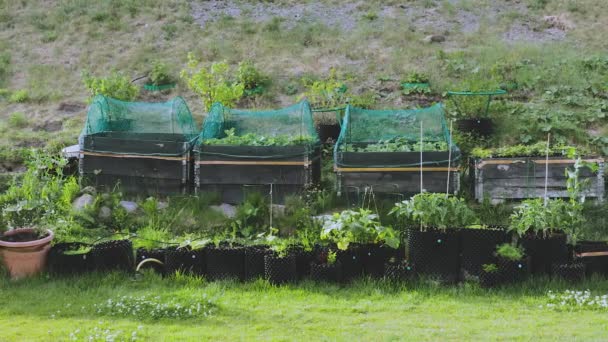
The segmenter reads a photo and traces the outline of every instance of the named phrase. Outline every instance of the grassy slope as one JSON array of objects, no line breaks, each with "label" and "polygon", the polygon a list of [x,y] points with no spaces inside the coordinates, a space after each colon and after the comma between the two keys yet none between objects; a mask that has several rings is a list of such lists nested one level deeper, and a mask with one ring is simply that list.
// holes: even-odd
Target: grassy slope
[{"label": "grassy slope", "polygon": [[[541,108],[560,109],[564,105],[540,100],[548,87],[566,85],[579,92],[590,84],[601,84],[605,74],[582,76],[579,69],[572,67],[582,59],[605,51],[607,46],[602,33],[608,26],[608,6],[603,0],[529,0],[505,3],[501,1],[476,0],[384,2],[374,1],[355,3],[351,1],[324,2],[311,13],[302,22],[286,18],[277,27],[271,17],[264,17],[249,8],[243,16],[228,17],[215,7],[207,11],[215,2],[198,2],[149,0],[140,2],[103,0],[95,2],[62,0],[45,2],[0,0],[0,48],[11,59],[3,75],[0,67],[0,87],[12,92],[25,88],[30,97],[25,103],[10,103],[8,96],[0,97],[0,155],[5,159],[18,159],[16,147],[49,146],[55,149],[74,142],[84,119],[84,107],[87,96],[80,79],[80,70],[87,69],[100,76],[115,68],[134,78],[145,74],[153,59],[168,61],[177,75],[190,50],[208,62],[226,59],[233,64],[249,58],[271,77],[273,83],[267,95],[241,105],[259,107],[275,107],[291,103],[302,90],[299,80],[304,75],[316,77],[327,73],[331,67],[337,67],[357,93],[371,92],[377,96],[377,107],[408,107],[417,103],[401,95],[395,82],[380,82],[379,78],[399,80],[413,69],[428,72],[437,91],[456,88],[465,79],[477,76],[476,69],[484,76],[497,62],[513,67],[525,59],[533,64],[513,72],[517,80],[528,85],[517,95],[523,103],[537,103]],[[142,95],[142,100],[157,100],[176,95],[184,95],[198,118],[202,117],[199,101],[183,86],[165,96]],[[543,15],[562,15],[574,26],[564,31],[550,27],[543,20]],[[519,137],[521,129],[506,121],[501,130],[503,138]],[[287,8],[316,3],[311,1],[282,0],[269,5]],[[422,41],[428,34],[447,34],[445,43],[429,44]],[[64,122],[60,132],[49,132],[43,125],[53,121]],[[11,118],[15,112],[24,114],[26,123],[16,124]],[[60,109],[62,103],[76,103],[82,107],[71,110]],[[229,8],[247,8],[248,1],[234,1]],[[594,132],[603,132],[604,122],[590,124]],[[345,15],[340,8],[353,8]],[[579,111],[584,109],[571,107],[566,110]]]},{"label": "grassy slope", "polygon": [[[2,333],[0,340],[64,340],[79,328],[81,337],[99,327],[123,331],[128,337],[133,330],[146,340],[198,340],[202,339],[243,340],[259,339],[282,340],[485,340],[491,339],[548,340],[603,340],[608,330],[604,313],[590,311],[558,312],[538,307],[545,304],[545,293],[547,289],[557,290],[571,288],[561,283],[539,281],[501,290],[483,290],[468,284],[458,287],[439,287],[424,282],[402,287],[393,287],[380,283],[362,281],[347,287],[306,283],[296,286],[272,287],[261,281],[243,284],[227,282],[207,283],[188,278],[165,280],[149,274],[139,282],[120,275],[102,277],[93,275],[74,279],[56,280],[38,279],[15,283],[4,281],[0,286],[9,296],[0,296],[0,326]],[[166,297],[190,298],[204,293],[217,298],[219,309],[212,317],[181,320],[170,319],[140,321],[130,318],[111,318],[96,315],[90,306],[121,295],[157,294]],[[608,292],[608,282],[596,280],[576,287],[600,293]]]}]

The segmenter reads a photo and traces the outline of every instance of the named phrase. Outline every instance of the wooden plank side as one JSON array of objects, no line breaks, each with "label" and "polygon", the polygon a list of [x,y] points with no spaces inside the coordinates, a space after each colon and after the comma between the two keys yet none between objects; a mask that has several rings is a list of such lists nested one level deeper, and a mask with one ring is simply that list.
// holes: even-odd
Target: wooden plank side
[{"label": "wooden plank side", "polygon": [[190,161],[170,160],[165,160],[141,158],[134,159],[109,157],[91,156],[84,155],[81,159],[81,172],[85,174],[96,174],[135,177],[143,177],[161,179],[175,179],[181,181],[184,177],[184,171],[190,168]]},{"label": "wooden plank side", "polygon": [[[351,172],[347,173],[338,173],[340,185],[342,191],[362,191],[367,187],[372,187],[375,193],[398,193],[411,194],[420,192],[420,174],[412,172],[364,172],[358,173]],[[425,191],[434,192],[445,192],[447,184],[447,172],[425,172],[423,175],[423,187]],[[459,190],[459,172],[451,172],[450,177],[450,192],[455,192]]]},{"label": "wooden plank side", "polygon": [[246,166],[230,165],[199,165],[199,184],[300,184],[305,184],[311,181],[311,169],[300,166],[284,166],[262,165],[250,165]]},{"label": "wooden plank side", "polygon": [[[481,167],[485,178],[505,179],[508,178],[540,178],[544,179],[546,175],[545,164],[538,164],[531,161],[523,163],[499,164],[487,164]],[[567,179],[566,172],[565,172],[567,168],[572,168],[574,164],[566,163],[562,163],[558,164],[549,164],[548,170],[548,178],[561,179]],[[580,177],[583,178],[595,177],[598,175],[587,168],[580,169]]]},{"label": "wooden plank side", "polygon": [[190,147],[188,143],[178,141],[156,140],[138,140],[134,138],[122,138],[99,136],[84,136],[83,146],[85,150],[94,151],[100,151],[118,153],[151,154],[166,155],[180,155],[188,152]]}]

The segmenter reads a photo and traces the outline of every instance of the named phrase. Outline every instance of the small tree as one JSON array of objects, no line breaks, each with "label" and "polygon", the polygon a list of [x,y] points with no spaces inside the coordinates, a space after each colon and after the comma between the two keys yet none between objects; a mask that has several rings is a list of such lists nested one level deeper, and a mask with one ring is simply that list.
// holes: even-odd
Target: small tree
[{"label": "small tree", "polygon": [[244,85],[236,81],[232,81],[229,73],[230,68],[226,61],[213,63],[209,69],[200,66],[200,62],[196,59],[192,53],[189,53],[187,67],[181,71],[180,75],[182,79],[186,80],[188,87],[193,91],[200,96],[206,111],[209,111],[214,102],[220,102],[224,105],[229,107],[234,105],[243,95],[244,91]]},{"label": "small tree", "polygon": [[82,74],[83,81],[92,98],[97,95],[104,95],[116,99],[126,101],[130,101],[136,98],[139,93],[139,88],[130,81],[127,77],[120,73],[114,72],[106,77],[94,77],[87,71],[83,71]]}]

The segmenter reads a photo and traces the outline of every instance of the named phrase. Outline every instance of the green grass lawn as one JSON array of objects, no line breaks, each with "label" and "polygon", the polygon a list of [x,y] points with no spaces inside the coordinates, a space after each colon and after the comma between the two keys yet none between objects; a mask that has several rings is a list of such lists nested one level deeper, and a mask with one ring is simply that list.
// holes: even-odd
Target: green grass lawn
[{"label": "green grass lawn", "polygon": [[[595,279],[575,286],[543,279],[537,279],[511,287],[493,290],[480,289],[476,284],[467,283],[457,286],[441,286],[425,281],[398,286],[364,279],[346,287],[306,282],[290,286],[274,287],[261,280],[247,283],[223,282],[209,283],[201,279],[186,277],[165,279],[148,273],[137,280],[126,275],[113,274],[61,279],[40,278],[17,282],[0,281],[0,341],[33,340],[82,340],[96,333],[101,341],[112,335],[118,340],[129,340],[134,332],[138,340],[300,340],[307,341],[330,340],[489,340],[515,339],[522,340],[605,340],[608,333],[608,320],[605,312],[587,310],[558,311],[542,307],[547,301],[546,290],[589,289],[596,294],[608,293],[608,281]],[[117,317],[97,314],[93,306],[124,295],[158,295],[165,301],[171,298],[186,303],[204,294],[208,295],[217,305],[210,317],[145,319],[117,315]]]}]

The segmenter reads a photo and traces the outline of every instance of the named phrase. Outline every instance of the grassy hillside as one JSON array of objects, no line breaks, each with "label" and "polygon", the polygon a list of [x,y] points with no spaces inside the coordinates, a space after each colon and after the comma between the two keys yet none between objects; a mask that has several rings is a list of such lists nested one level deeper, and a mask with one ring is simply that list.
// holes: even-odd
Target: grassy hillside
[{"label": "grassy hillside", "polygon": [[[224,60],[235,66],[241,61],[249,60],[270,79],[270,84],[263,93],[242,100],[240,106],[264,108],[281,106],[294,102],[304,90],[302,79],[324,78],[333,67],[356,96],[360,96],[373,107],[412,107],[440,100],[446,90],[494,88],[501,86],[509,88],[509,95],[494,103],[492,112],[499,122],[500,133],[491,141],[473,143],[494,145],[542,140],[549,131],[556,140],[589,145],[601,152],[608,141],[604,137],[608,107],[608,42],[604,36],[608,27],[608,3],[603,0],[497,0],[308,1],[282,0],[264,2],[251,1],[103,0],[93,2],[82,0],[32,1],[0,0],[0,171],[11,171],[18,168],[24,149],[47,146],[53,150],[75,142],[84,120],[88,95],[82,82],[81,71],[87,70],[100,77],[116,70],[134,79],[146,76],[154,60],[166,61],[176,78],[185,63],[189,51],[207,63]],[[413,72],[428,73],[434,93],[429,95],[404,95],[399,82]],[[174,91],[158,95],[141,91],[139,98],[145,101],[161,100],[178,95],[185,97],[200,122],[204,114],[200,100],[182,83]],[[145,78],[135,82],[141,86]]]}]

